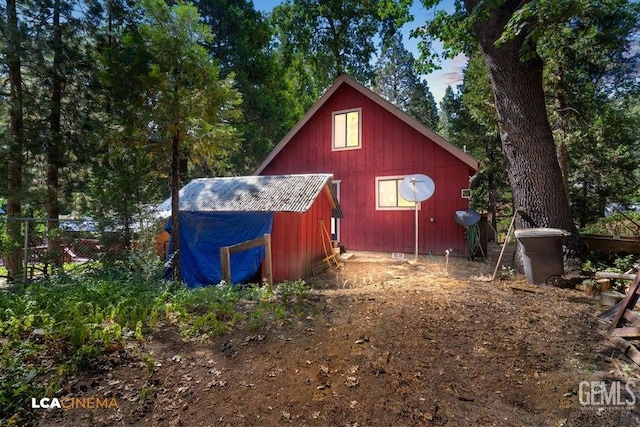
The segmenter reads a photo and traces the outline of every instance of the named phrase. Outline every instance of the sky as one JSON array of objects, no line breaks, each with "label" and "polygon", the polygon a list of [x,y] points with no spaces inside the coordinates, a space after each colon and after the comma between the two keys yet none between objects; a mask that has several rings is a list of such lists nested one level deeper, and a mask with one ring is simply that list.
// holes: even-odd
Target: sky
[{"label": "sky", "polygon": [[[442,61],[440,69],[422,77],[426,80],[435,99],[438,104],[442,98],[447,87],[451,86],[455,89],[457,85],[462,83],[462,74],[467,62],[467,58],[463,55],[459,56],[451,60]],[[418,41],[409,37],[410,31],[421,26],[429,19],[433,16],[433,11],[425,9],[420,0],[414,0],[411,12],[415,20],[404,25],[402,29],[404,43],[406,48],[417,58],[419,57],[417,45]],[[270,12],[276,5],[281,4],[284,0],[252,0],[257,11]],[[444,0],[439,7],[448,10],[453,8],[453,0]],[[433,46],[437,49],[439,45],[435,44]]]}]

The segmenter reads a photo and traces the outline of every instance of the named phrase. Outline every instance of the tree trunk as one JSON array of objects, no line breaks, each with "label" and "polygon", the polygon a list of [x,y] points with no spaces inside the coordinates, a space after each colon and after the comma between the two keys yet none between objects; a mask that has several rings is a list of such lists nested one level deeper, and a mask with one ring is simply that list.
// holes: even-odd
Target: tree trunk
[{"label": "tree trunk", "polygon": [[558,116],[557,136],[559,134],[557,149],[557,156],[563,180],[563,187],[570,204],[569,193],[569,182],[568,159],[568,154],[566,142],[566,136],[569,126],[570,115],[567,103],[564,87],[564,72],[563,67],[559,64],[556,79],[555,91],[556,93],[556,109]]},{"label": "tree trunk", "polygon": [[12,246],[7,250],[6,263],[9,277],[14,279],[22,276],[22,272],[21,229],[21,222],[15,219],[21,216],[22,205],[24,152],[25,141],[23,115],[23,99],[21,65],[21,38],[18,26],[16,0],[7,0],[7,21],[8,25],[7,34],[8,41],[6,58],[9,71],[10,97],[10,121],[9,125],[11,140],[6,160],[8,173],[7,180],[7,233]]},{"label": "tree trunk", "polygon": [[496,204],[497,186],[495,176],[495,164],[497,163],[496,156],[496,149],[497,145],[493,137],[487,143],[485,152],[489,161],[487,168],[487,184],[488,192],[487,209],[489,213],[491,226],[494,233],[494,241],[498,243],[497,222],[497,209]]},{"label": "tree trunk", "polygon": [[60,266],[62,262],[62,255],[60,250],[59,223],[59,199],[58,195],[59,185],[59,171],[62,166],[61,155],[61,122],[62,82],[61,64],[62,52],[62,32],[60,24],[60,0],[55,0],[53,8],[53,40],[52,44],[53,58],[52,77],[50,123],[50,132],[47,150],[47,174],[46,179],[47,189],[46,198],[48,241],[48,253],[54,265]]},{"label": "tree trunk", "polygon": [[179,124],[176,122],[172,143],[172,181],[171,185],[172,215],[171,241],[172,249],[172,277],[174,281],[181,281],[180,250],[179,230],[180,226],[179,221],[179,193],[181,181],[180,178],[180,141]]},{"label": "tree trunk", "polygon": [[[474,30],[482,49],[489,74],[495,100],[501,139],[506,161],[508,178],[513,192],[514,208],[520,211],[516,223],[517,228],[545,227],[560,228],[571,232],[572,236],[567,243],[569,267],[574,268],[574,262],[582,247],[571,214],[556,153],[555,145],[546,110],[542,80],[543,62],[535,53],[535,46],[528,45],[527,53],[531,55],[526,59],[522,58],[522,49],[526,41],[526,34],[521,34],[497,47],[495,43],[499,38],[506,24],[522,4],[515,1],[508,1],[491,13],[487,20],[476,23]],[[471,11],[476,4],[475,0],[466,0],[467,9]]]}]

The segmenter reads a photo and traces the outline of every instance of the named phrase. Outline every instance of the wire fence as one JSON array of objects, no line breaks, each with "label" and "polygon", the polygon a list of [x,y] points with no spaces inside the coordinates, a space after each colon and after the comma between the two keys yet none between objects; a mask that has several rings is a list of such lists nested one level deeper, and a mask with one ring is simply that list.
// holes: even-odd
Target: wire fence
[{"label": "wire fence", "polygon": [[21,281],[26,283],[41,277],[48,277],[59,272],[67,272],[75,269],[96,268],[115,264],[135,254],[158,258],[165,257],[168,238],[163,232],[163,222],[152,218],[140,219],[133,222],[126,222],[108,219],[63,219],[55,220],[43,218],[5,218],[0,221],[0,280]]}]

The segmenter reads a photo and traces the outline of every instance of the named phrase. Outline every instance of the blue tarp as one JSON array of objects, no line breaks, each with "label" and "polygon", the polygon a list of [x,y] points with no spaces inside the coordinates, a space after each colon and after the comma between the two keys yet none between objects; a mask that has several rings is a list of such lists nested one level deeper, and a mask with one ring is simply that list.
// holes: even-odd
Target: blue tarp
[{"label": "blue tarp", "polygon": [[[180,212],[180,257],[182,280],[190,287],[214,284],[218,284],[222,279],[219,252],[219,248],[252,240],[271,233],[273,220],[273,212]],[[245,283],[255,277],[260,271],[261,264],[264,257],[264,247],[259,247],[231,254],[231,283]],[[171,234],[171,220],[165,229]],[[168,253],[172,253],[171,244]]]}]

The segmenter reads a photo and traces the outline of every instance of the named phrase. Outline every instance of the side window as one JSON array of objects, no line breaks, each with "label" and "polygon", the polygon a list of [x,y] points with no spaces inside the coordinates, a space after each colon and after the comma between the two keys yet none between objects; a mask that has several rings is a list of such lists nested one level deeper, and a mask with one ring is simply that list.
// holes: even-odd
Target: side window
[{"label": "side window", "polygon": [[380,177],[376,178],[376,210],[396,210],[415,209],[415,203],[404,199],[400,194],[399,189],[404,176],[395,176],[393,177]]},{"label": "side window", "polygon": [[356,110],[341,111],[333,113],[333,141],[332,150],[344,150],[357,149],[361,148],[361,109],[354,109]]}]

